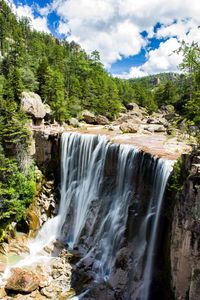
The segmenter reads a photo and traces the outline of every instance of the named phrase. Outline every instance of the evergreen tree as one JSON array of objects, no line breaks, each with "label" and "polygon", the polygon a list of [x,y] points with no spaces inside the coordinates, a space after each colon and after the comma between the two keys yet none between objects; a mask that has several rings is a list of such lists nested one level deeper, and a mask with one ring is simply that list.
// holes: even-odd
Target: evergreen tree
[{"label": "evergreen tree", "polygon": [[43,58],[41,61],[37,70],[37,79],[39,83],[38,89],[38,93],[41,97],[44,102],[50,103],[51,101],[51,93],[53,82],[53,72],[50,66],[49,66],[47,58]]}]

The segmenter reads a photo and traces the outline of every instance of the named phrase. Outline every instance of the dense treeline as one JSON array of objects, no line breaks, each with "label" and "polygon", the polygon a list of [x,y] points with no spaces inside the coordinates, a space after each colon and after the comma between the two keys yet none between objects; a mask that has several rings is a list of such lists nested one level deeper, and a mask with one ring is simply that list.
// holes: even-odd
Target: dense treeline
[{"label": "dense treeline", "polygon": [[[3,0],[0,15],[0,44],[1,58],[0,67],[1,72],[0,83],[3,87],[2,98],[14,101],[19,104],[22,90],[34,91],[40,95],[43,101],[49,104],[53,112],[54,118],[61,122],[65,121],[72,116],[75,117],[79,116],[82,110],[87,109],[96,114],[102,114],[111,119],[115,118],[126,103],[135,102],[151,111],[157,110],[160,106],[168,104],[173,104],[179,111],[187,116],[188,109],[191,105],[191,99],[198,98],[199,82],[199,66],[198,64],[199,56],[198,46],[194,44],[191,48],[184,44],[180,50],[184,52],[185,60],[182,65],[182,69],[187,71],[187,75],[163,74],[132,80],[122,80],[117,78],[113,78],[103,67],[100,61],[99,53],[95,51],[88,55],[80,46],[73,42],[69,43],[64,40],[59,40],[48,34],[32,31],[29,19],[23,18],[17,20],[15,16]],[[189,66],[190,62],[194,66]]]},{"label": "dense treeline", "polygon": [[200,52],[198,46],[194,43],[191,48],[184,44],[180,49],[184,55],[184,60],[180,68],[186,73],[181,75],[169,74],[161,74],[133,80],[124,80],[112,77],[104,68],[100,60],[99,52],[95,51],[88,55],[80,46],[73,42],[69,43],[64,40],[59,40],[51,35],[32,30],[29,19],[25,18],[17,19],[4,0],[0,0],[0,7],[0,228],[5,228],[10,221],[21,218],[25,209],[34,195],[35,189],[35,182],[32,167],[22,163],[29,143],[29,133],[26,126],[27,117],[20,109],[20,97],[23,90],[37,92],[44,102],[50,105],[52,112],[52,118],[60,122],[65,122],[71,117],[80,118],[82,110],[87,109],[96,114],[106,115],[111,120],[115,118],[128,102],[135,102],[144,107],[151,112],[156,111],[161,105],[173,104],[177,110],[192,123],[199,125],[200,121]]},{"label": "dense treeline", "polygon": [[63,40],[59,40],[48,34],[38,32],[31,30],[31,24],[27,18],[22,18],[17,21],[15,16],[3,0],[0,16],[0,24],[1,32],[0,36],[1,64],[1,70],[3,86],[3,99],[15,100],[19,104],[20,95],[22,90],[34,91],[39,94],[44,102],[48,103],[51,107],[55,118],[60,122],[65,121],[72,116],[77,117],[82,110],[87,109],[96,114],[102,114],[111,119],[117,116],[124,104],[135,101],[151,110],[157,109],[155,105],[148,89],[135,82],[115,79],[106,71],[100,61],[99,53],[96,50],[89,55],[74,42],[69,43]]}]

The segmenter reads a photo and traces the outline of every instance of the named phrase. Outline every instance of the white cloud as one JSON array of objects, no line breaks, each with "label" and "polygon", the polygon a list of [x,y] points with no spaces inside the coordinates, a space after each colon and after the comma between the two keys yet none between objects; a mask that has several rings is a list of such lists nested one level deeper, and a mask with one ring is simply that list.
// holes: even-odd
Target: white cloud
[{"label": "white cloud", "polygon": [[[102,60],[107,67],[117,60],[133,55],[138,54],[142,48],[147,44],[148,39],[153,37],[160,38],[169,38],[170,42],[163,45],[157,51],[149,53],[149,64],[146,63],[143,67],[149,72],[153,69],[163,71],[172,69],[172,62],[175,62],[172,57],[164,56],[166,54],[163,48],[171,46],[172,40],[174,45],[176,41],[170,38],[183,39],[190,41],[194,39],[199,39],[197,27],[199,23],[200,7],[199,0],[139,0],[53,0],[51,7],[50,9],[48,5],[48,10],[55,10],[61,19],[57,32],[68,35],[71,33],[69,40],[74,40],[80,44],[88,53],[96,49],[100,52]],[[158,67],[156,56],[162,54],[162,59]],[[161,27],[154,33],[154,28],[157,23],[161,23]],[[147,32],[147,36],[145,39],[141,34],[142,30]]]},{"label": "white cloud", "polygon": [[182,60],[182,56],[179,54],[173,52],[178,49],[180,46],[176,38],[171,38],[166,41],[161,43],[158,49],[152,50],[148,53],[148,59],[146,63],[142,66],[142,69],[146,72],[150,74],[154,73],[170,71],[173,72],[178,71],[178,67],[177,69],[178,64],[180,64]]},{"label": "white cloud", "polygon": [[[140,76],[147,73],[167,71],[173,71],[177,70],[177,65],[181,58],[176,55],[169,55],[169,52],[174,50],[178,45],[178,41],[183,39],[187,42],[195,41],[200,42],[200,28],[198,30],[200,10],[199,0],[100,0],[54,0],[45,7],[37,9],[41,15],[41,17],[34,18],[32,9],[26,5],[17,7],[18,14],[27,14],[31,18],[34,28],[48,32],[47,19],[48,14],[55,11],[60,18],[59,24],[57,28],[58,33],[66,35],[68,41],[74,40],[78,43],[89,53],[94,50],[99,50],[104,66],[108,67],[118,60],[140,53],[141,49],[145,47],[148,53],[147,57],[147,62],[140,67],[135,67],[131,68],[129,74],[121,74],[124,76],[131,76],[130,74],[136,74]],[[148,50],[148,44],[151,38],[162,39],[166,41],[161,43],[158,49]],[[155,32],[155,24],[162,24]],[[144,30],[147,34],[146,38],[141,34]]]},{"label": "white cloud", "polygon": [[117,77],[123,79],[127,79],[136,78],[143,77],[148,75],[148,73],[147,73],[144,71],[143,71],[141,67],[131,67],[129,71],[130,72],[126,72],[121,74],[114,74],[114,77]]},{"label": "white cloud", "polygon": [[178,49],[180,46],[176,38],[170,38],[170,39],[166,41],[161,43],[159,48],[154,50],[152,50],[148,53],[147,58],[147,62],[145,62],[142,66],[130,68],[129,72],[125,73],[121,75],[115,75],[115,76],[126,79],[130,79],[130,78],[146,76],[149,74],[154,74],[162,72],[177,72],[179,71],[178,66],[178,64],[180,64],[182,60],[182,55],[175,52],[174,51]]},{"label": "white cloud", "polygon": [[188,36],[191,35],[193,29],[198,29],[198,22],[197,22],[192,19],[188,19],[184,20],[179,20],[176,22],[174,22],[166,26],[162,25],[157,31],[155,35],[155,37],[161,39],[159,38],[173,37],[177,37],[178,40],[185,40],[186,42],[189,41]]},{"label": "white cloud", "polygon": [[31,20],[31,24],[32,28],[38,31],[49,33],[50,33],[47,22],[47,18],[44,16],[39,16],[35,17],[34,14],[33,8],[27,5],[22,5],[16,6],[12,0],[11,1],[7,1],[8,3],[19,18],[23,17],[27,17]]}]

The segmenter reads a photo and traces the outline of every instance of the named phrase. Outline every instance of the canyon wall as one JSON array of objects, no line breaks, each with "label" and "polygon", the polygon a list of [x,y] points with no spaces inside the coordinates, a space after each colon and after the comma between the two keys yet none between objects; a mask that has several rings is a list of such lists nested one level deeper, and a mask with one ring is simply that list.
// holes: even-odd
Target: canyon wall
[{"label": "canyon wall", "polygon": [[200,157],[198,151],[190,155],[183,156],[183,160],[178,177],[173,183],[173,188],[175,193],[171,194],[171,200],[173,197],[174,204],[174,208],[172,216],[171,239],[170,253],[171,263],[172,288],[175,295],[175,299],[184,299],[195,300],[200,299],[200,187]]}]

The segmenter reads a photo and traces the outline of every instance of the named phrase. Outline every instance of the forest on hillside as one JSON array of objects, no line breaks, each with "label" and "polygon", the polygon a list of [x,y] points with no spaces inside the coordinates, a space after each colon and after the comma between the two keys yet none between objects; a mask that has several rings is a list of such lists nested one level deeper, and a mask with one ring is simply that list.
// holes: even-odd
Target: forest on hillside
[{"label": "forest on hillside", "polygon": [[[76,43],[58,39],[49,34],[39,32],[32,30],[30,20],[26,18],[17,19],[6,2],[2,0],[0,8],[0,208],[1,212],[0,219],[0,227],[5,229],[12,220],[21,219],[27,206],[30,202],[35,192],[36,185],[32,165],[24,166],[21,157],[26,155],[26,151],[29,144],[29,133],[26,126],[27,117],[20,107],[20,99],[22,91],[31,91],[39,94],[44,102],[50,106],[52,111],[52,118],[61,123],[66,122],[72,117],[81,118],[81,112],[86,109],[97,115],[104,115],[111,120],[115,119],[128,103],[134,102],[144,107],[150,112],[157,111],[161,106],[170,104],[174,105],[175,109],[187,120],[188,124],[200,125],[200,52],[197,45],[188,46],[183,43],[180,49],[184,55],[184,60],[180,67],[184,73],[180,74],[160,74],[139,79],[122,80],[114,77],[106,71],[101,62],[99,53],[95,51],[89,55]],[[2,237],[4,232],[1,228]]]}]

